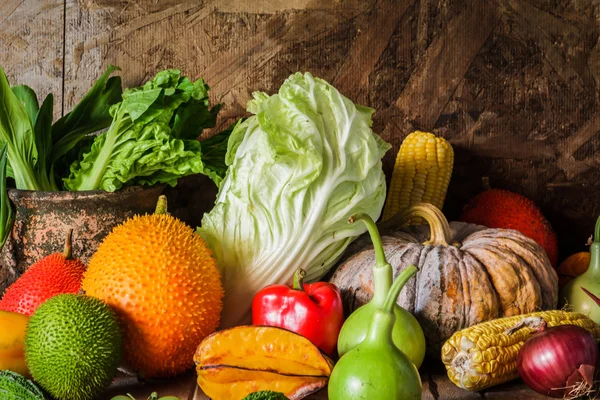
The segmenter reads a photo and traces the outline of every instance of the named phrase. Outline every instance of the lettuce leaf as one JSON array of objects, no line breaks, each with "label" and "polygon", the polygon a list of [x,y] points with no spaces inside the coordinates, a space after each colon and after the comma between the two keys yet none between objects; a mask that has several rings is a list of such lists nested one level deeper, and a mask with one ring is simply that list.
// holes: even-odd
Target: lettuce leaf
[{"label": "lettuce leaf", "polygon": [[381,159],[390,146],[371,130],[373,109],[355,105],[326,82],[310,75],[297,73],[288,78],[274,96],[256,92],[247,109],[255,115],[236,125],[229,139],[226,162],[229,167],[220,188],[214,208],[203,217],[199,232],[213,251],[222,273],[225,289],[224,309],[221,326],[226,327],[248,322],[252,299],[256,292],[270,284],[290,282],[296,269],[303,268],[307,273],[307,280],[319,279],[334,265],[350,242],[365,231],[364,224],[348,224],[348,217],[362,211],[375,219],[379,217],[384,203],[386,188]]},{"label": "lettuce leaf", "polygon": [[182,76],[178,70],[166,70],[159,73],[150,81],[140,87],[125,90],[122,95],[122,101],[112,106],[110,112],[113,119],[108,131],[96,137],[89,151],[82,158],[71,165],[69,178],[63,180],[67,190],[96,190],[115,191],[125,185],[137,184],[152,185],[158,183],[164,183],[174,186],[179,178],[191,174],[206,173],[218,184],[222,178],[221,174],[209,173],[213,170],[202,161],[202,145],[195,139],[205,127],[214,127],[219,106],[209,109],[208,86],[200,79],[194,82]]}]

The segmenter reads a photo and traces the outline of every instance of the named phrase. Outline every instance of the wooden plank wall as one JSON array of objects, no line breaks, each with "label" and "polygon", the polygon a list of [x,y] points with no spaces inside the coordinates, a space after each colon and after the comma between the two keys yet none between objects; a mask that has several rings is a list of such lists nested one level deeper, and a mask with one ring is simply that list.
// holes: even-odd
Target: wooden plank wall
[{"label": "wooden plank wall", "polygon": [[[192,76],[203,76],[211,86],[213,99],[224,103],[221,127],[244,114],[245,104],[253,90],[275,91],[288,75],[301,69],[327,79],[354,101],[377,108],[374,127],[395,147],[385,158],[386,174],[390,175],[394,156],[404,136],[416,128],[432,130],[450,140],[456,148],[455,170],[445,211],[454,218],[467,200],[481,189],[481,176],[488,176],[493,187],[512,189],[533,198],[542,208],[558,232],[562,255],[582,249],[600,209],[600,2],[596,0],[208,0],[5,0],[0,7],[0,62],[14,83],[28,83],[42,94],[53,92],[58,102],[57,113],[70,110],[109,63],[121,66],[125,85],[138,85],[162,68],[177,67]],[[191,223],[200,218],[192,213]],[[186,190],[196,184],[187,182]]]}]

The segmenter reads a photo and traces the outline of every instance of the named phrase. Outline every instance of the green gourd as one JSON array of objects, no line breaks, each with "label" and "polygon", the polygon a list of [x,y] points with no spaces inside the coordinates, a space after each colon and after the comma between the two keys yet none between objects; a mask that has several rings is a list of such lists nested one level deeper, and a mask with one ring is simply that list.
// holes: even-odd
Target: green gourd
[{"label": "green gourd", "polygon": [[[366,225],[374,245],[376,263],[373,269],[373,277],[374,295],[370,302],[355,310],[344,323],[338,338],[338,354],[342,356],[364,340],[367,335],[370,321],[377,310],[383,306],[387,295],[392,285],[393,277],[393,268],[387,261],[381,241],[380,235],[374,222],[368,215],[360,213],[350,218],[350,223],[357,221],[363,221]],[[392,338],[395,345],[419,368],[423,361],[426,349],[425,337],[422,329],[415,317],[409,312],[394,303],[393,309],[396,321],[393,327]]]},{"label": "green gourd", "polygon": [[559,298],[572,307],[573,311],[581,313],[588,316],[599,325],[600,323],[600,309],[593,299],[585,293],[583,289],[585,289],[595,296],[600,297],[600,217],[598,217],[595,228],[594,236],[594,240],[590,247],[590,263],[587,271],[583,274],[570,281],[562,290]]},{"label": "green gourd", "polygon": [[382,307],[376,310],[372,315],[367,335],[363,341],[343,356],[334,367],[328,385],[328,400],[357,400],[361,399],[378,400],[402,400],[421,399],[422,391],[422,385],[417,368],[407,356],[394,345],[392,338],[392,332],[396,318],[393,307],[400,292],[404,285],[418,271],[415,266],[411,265],[402,272],[393,284]]}]

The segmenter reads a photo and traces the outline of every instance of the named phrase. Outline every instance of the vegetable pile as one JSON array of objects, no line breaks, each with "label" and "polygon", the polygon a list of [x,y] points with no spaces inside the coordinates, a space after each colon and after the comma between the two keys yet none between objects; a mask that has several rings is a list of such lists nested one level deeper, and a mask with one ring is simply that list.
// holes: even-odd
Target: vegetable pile
[{"label": "vegetable pile", "polygon": [[[108,77],[119,69],[111,65],[72,111],[53,124],[53,95],[49,93],[40,106],[35,92],[27,86],[16,86],[11,88],[2,69],[0,69],[0,141],[7,146],[9,173],[18,189],[50,191],[62,189],[75,191],[84,190],[96,190],[115,191],[125,185],[166,183],[174,186],[179,178],[191,174],[204,173],[218,185],[224,174],[222,158],[227,150],[224,140],[214,140],[204,145],[213,154],[206,163],[202,157],[202,145],[196,139],[205,128],[214,127],[220,104],[211,108],[208,99],[208,87],[201,78],[193,82],[176,70],[163,70],[141,87],[122,90],[120,77]],[[218,142],[221,156],[214,154]],[[92,136],[105,128],[109,128],[107,132]]]},{"label": "vegetable pile", "polygon": [[[207,83],[182,76],[179,70],[162,71],[142,86],[123,90],[115,68],[110,66],[71,112],[52,124],[52,94],[40,106],[33,90],[24,86],[11,87],[0,69],[0,242],[6,240],[14,217],[6,193],[8,186],[34,190],[119,190],[129,185],[175,185],[182,176],[201,173],[209,176],[220,189],[214,204],[196,231],[168,213],[166,196],[160,197],[154,214],[135,216],[111,230],[86,266],[71,252],[71,231],[67,236],[64,253],[47,254],[22,274],[0,299],[0,342],[0,398],[25,400],[89,400],[102,397],[119,367],[141,379],[175,376],[195,367],[199,388],[214,400],[299,400],[327,387],[330,400],[401,400],[422,398],[420,368],[441,359],[452,382],[464,390],[479,391],[520,377],[534,390],[553,397],[595,396],[600,306],[600,217],[589,254],[570,258],[558,267],[564,287],[559,297],[557,238],[547,220],[531,201],[516,193],[491,189],[469,201],[460,222],[448,222],[442,210],[455,156],[451,144],[427,131],[408,135],[397,156],[388,197],[381,159],[390,146],[371,129],[373,110],[353,103],[325,81],[302,72],[291,75],[275,94],[254,93],[246,108],[251,115],[205,141],[196,140],[205,128],[215,127],[220,105],[210,107]],[[173,395],[151,393],[149,400],[177,400]],[[130,394],[115,396],[113,400],[133,400]],[[568,308],[557,310],[564,297]],[[376,224],[385,206],[384,222]]]}]

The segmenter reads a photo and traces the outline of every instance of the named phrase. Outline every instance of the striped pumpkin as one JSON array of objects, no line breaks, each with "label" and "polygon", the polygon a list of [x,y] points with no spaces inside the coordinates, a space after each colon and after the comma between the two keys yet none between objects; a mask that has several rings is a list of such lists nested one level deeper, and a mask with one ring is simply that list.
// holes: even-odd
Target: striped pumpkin
[{"label": "striped pumpkin", "polygon": [[[422,203],[382,225],[382,240],[386,254],[396,276],[411,263],[420,267],[416,277],[407,283],[398,300],[399,305],[415,315],[422,327],[427,341],[428,353],[438,356],[442,343],[455,332],[487,320],[555,308],[558,300],[558,278],[543,249],[533,240],[514,230],[490,229],[482,226],[458,222],[448,223],[441,211],[432,205]],[[375,257],[371,242],[362,236],[350,246],[330,281],[341,289],[347,310],[352,311],[370,300],[373,292],[372,273]],[[429,225],[413,226],[401,230],[397,229],[415,217],[424,218]]]}]

